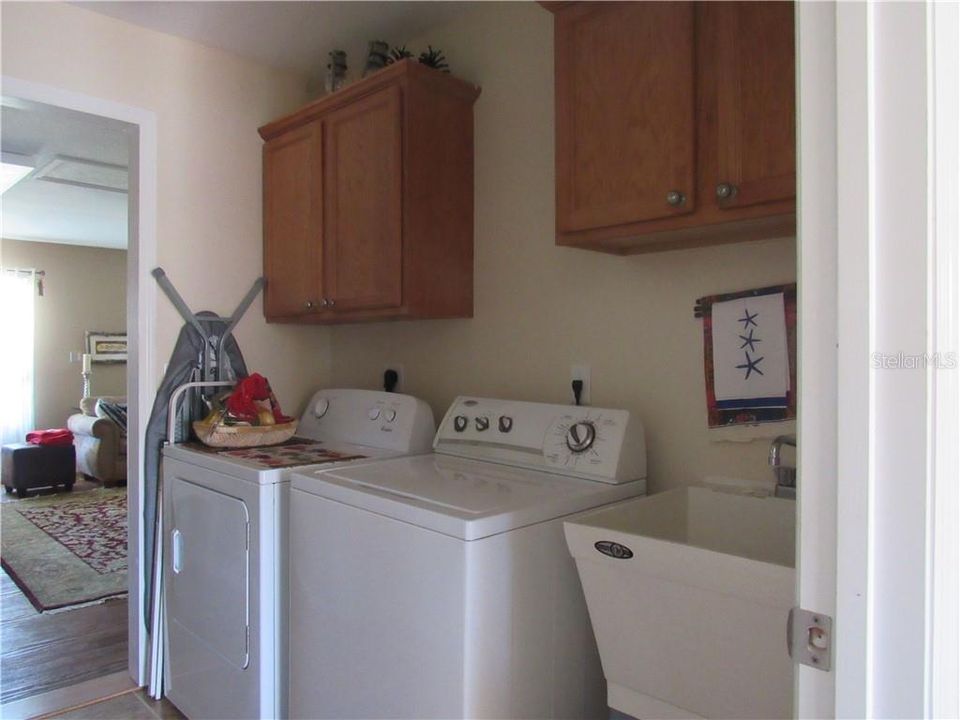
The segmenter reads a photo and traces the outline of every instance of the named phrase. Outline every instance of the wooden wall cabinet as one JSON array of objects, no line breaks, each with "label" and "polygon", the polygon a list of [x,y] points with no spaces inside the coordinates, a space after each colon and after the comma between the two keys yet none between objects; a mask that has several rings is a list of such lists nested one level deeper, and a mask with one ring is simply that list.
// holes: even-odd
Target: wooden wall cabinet
[{"label": "wooden wall cabinet", "polygon": [[543,2],[555,15],[557,243],[615,253],[633,253],[786,235],[795,233],[794,6],[789,2]]},{"label": "wooden wall cabinet", "polygon": [[473,108],[479,88],[411,61],[402,61],[261,128],[263,151],[265,315],[268,321],[327,323],[408,318],[472,317],[473,281]]}]

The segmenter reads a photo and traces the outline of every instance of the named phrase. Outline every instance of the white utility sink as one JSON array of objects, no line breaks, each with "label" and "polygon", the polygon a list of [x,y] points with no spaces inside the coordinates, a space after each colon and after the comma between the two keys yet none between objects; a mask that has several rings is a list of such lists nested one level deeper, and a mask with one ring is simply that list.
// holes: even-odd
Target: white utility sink
[{"label": "white utility sink", "polygon": [[637,718],[792,718],[793,667],[786,648],[787,615],[794,601],[795,502],[773,497],[759,497],[694,486],[623,502],[564,523],[567,543],[577,563],[608,684],[608,705]]}]

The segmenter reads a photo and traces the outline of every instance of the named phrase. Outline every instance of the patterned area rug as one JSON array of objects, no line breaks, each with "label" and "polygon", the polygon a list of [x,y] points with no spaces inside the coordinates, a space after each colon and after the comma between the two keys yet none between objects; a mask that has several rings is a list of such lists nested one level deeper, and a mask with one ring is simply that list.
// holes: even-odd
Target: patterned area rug
[{"label": "patterned area rug", "polygon": [[94,490],[77,494],[63,494],[2,504],[2,544],[0,552],[3,567],[39,611],[61,608],[125,594],[127,587],[127,518],[126,487]]}]

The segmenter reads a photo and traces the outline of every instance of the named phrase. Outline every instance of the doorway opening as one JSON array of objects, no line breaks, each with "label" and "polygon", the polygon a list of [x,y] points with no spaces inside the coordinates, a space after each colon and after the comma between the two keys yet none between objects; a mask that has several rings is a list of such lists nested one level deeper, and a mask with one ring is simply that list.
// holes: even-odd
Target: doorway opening
[{"label": "doorway opening", "polygon": [[[0,251],[4,295],[17,294],[17,304],[3,303],[5,346],[17,348],[4,359],[3,391],[16,411],[4,414],[3,523],[0,629],[2,676],[0,700],[4,705],[118,673],[137,675],[138,636],[127,642],[138,597],[126,597],[139,572],[137,532],[138,484],[139,451],[136,436],[141,401],[136,392],[140,358],[136,349],[145,345],[137,320],[138,209],[140,126],[114,115],[83,112],[73,103],[40,102],[45,89],[31,86],[19,92],[5,79],[1,104],[4,175],[10,166],[22,168],[2,196],[4,220]],[[39,446],[24,444],[27,432],[54,428],[69,430],[70,435],[48,434]]]}]

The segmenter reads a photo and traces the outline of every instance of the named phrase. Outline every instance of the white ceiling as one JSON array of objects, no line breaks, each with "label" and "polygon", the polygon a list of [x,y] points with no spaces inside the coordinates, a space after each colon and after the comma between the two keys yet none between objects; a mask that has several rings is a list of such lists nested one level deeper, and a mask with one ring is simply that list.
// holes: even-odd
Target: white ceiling
[{"label": "white ceiling", "polygon": [[365,58],[355,56],[365,52],[367,41],[378,39],[393,44],[405,44],[409,39],[470,9],[474,2],[409,1],[404,0],[355,2],[329,1],[277,2],[141,2],[135,1],[78,3],[87,9],[144,27],[185,38],[261,62],[269,66],[305,73],[314,83],[320,78],[328,60],[327,53],[334,49],[346,49],[350,68],[362,67]]},{"label": "white ceiling", "polygon": [[[0,230],[5,238],[113,248],[127,248],[127,194],[37,179],[35,171],[0,197]],[[4,152],[31,157],[39,171],[58,155],[127,167],[132,128],[127,124],[87,114],[4,96],[0,102],[0,145]]]}]

